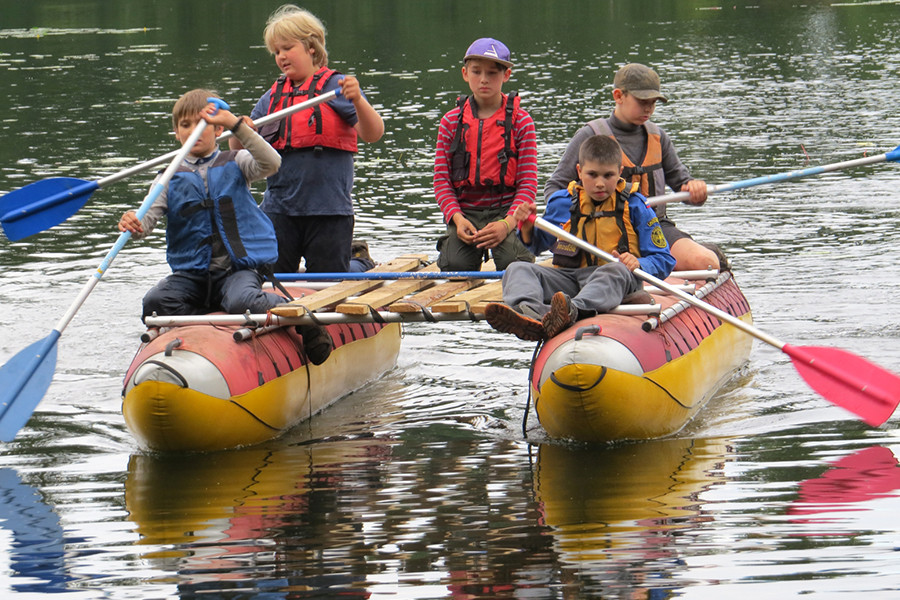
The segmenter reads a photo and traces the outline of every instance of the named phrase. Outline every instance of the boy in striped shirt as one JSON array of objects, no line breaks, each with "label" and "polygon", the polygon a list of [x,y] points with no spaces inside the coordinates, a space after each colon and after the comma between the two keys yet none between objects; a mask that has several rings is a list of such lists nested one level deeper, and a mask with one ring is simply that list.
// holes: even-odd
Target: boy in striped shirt
[{"label": "boy in striped shirt", "polygon": [[478,271],[489,252],[498,270],[503,270],[513,261],[534,261],[534,257],[514,234],[515,222],[512,215],[521,203],[534,203],[537,190],[537,149],[534,122],[528,113],[519,106],[519,99],[515,93],[504,94],[501,87],[511,76],[510,52],[504,44],[492,38],[482,38],[475,41],[465,53],[462,75],[473,94],[458,100],[457,107],[445,114],[441,120],[438,134],[434,168],[434,192],[448,229],[438,241],[438,266],[443,271]]}]

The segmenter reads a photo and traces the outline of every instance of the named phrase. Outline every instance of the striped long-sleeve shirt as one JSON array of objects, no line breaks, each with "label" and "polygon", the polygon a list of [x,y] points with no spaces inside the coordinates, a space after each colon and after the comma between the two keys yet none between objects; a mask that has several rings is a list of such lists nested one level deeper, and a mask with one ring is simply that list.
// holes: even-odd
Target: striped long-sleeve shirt
[{"label": "striped long-sleeve shirt", "polygon": [[435,197],[446,222],[450,222],[454,214],[468,210],[494,208],[504,206],[508,207],[507,214],[511,215],[519,204],[526,201],[534,203],[537,191],[537,151],[536,132],[533,120],[527,112],[520,108],[518,112],[518,117],[513,127],[513,134],[517,150],[516,189],[501,194],[489,188],[478,186],[454,188],[450,175],[451,155],[449,151],[458,125],[460,108],[457,107],[445,114],[441,120],[438,133],[434,166],[434,178],[433,182]]}]

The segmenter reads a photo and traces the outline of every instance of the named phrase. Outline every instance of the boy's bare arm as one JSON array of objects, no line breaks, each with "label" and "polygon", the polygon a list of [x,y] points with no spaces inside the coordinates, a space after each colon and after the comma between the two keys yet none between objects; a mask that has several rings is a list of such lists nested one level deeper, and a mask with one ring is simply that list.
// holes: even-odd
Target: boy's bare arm
[{"label": "boy's bare arm", "polygon": [[513,214],[513,218],[520,232],[520,237],[523,243],[527,245],[531,243],[534,229],[534,220],[529,218],[532,214],[536,214],[537,210],[536,204],[522,202],[516,209]]},{"label": "boy's bare arm", "polygon": [[384,135],[384,125],[383,120],[363,95],[357,78],[350,76],[345,76],[339,83],[341,87],[341,94],[355,106],[358,120],[355,126],[360,138],[367,143],[377,142]]}]

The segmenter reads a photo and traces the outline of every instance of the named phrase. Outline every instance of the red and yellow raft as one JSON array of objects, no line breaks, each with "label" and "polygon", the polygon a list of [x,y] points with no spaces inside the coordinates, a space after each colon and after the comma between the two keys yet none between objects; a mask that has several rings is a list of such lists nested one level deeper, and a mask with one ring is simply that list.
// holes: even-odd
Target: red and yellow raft
[{"label": "red and yellow raft", "polygon": [[[400,323],[343,323],[326,325],[336,346],[328,359],[318,366],[307,362],[300,337],[293,327],[272,328],[237,342],[234,334],[241,326],[189,325],[164,330],[154,339],[141,345],[125,376],[123,394],[123,412],[126,423],[141,447],[155,451],[212,451],[256,444],[276,437],[392,368],[396,363],[401,341]],[[292,290],[300,297],[301,290]]]},{"label": "red and yellow raft", "polygon": [[[543,345],[533,363],[530,384],[540,422],[549,436],[585,442],[603,442],[660,438],[675,433],[684,427],[748,358],[752,343],[750,336],[700,309],[654,288],[650,290],[660,314],[603,314],[580,321]],[[705,302],[749,323],[752,319],[749,304],[729,272],[723,272],[716,280],[697,285],[670,278],[667,283],[695,287],[694,294]]]}]

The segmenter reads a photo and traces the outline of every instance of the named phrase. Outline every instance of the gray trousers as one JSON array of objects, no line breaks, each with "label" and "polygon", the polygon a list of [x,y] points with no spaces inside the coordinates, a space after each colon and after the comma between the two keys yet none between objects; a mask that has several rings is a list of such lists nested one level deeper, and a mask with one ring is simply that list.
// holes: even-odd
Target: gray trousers
[{"label": "gray trousers", "polygon": [[549,311],[551,298],[558,291],[564,292],[579,311],[579,318],[585,318],[606,312],[619,305],[625,296],[641,289],[642,283],[628,268],[617,262],[596,266],[570,269],[541,266],[525,262],[514,262],[507,267],[502,280],[503,302],[516,310],[533,317],[542,316]]}]

